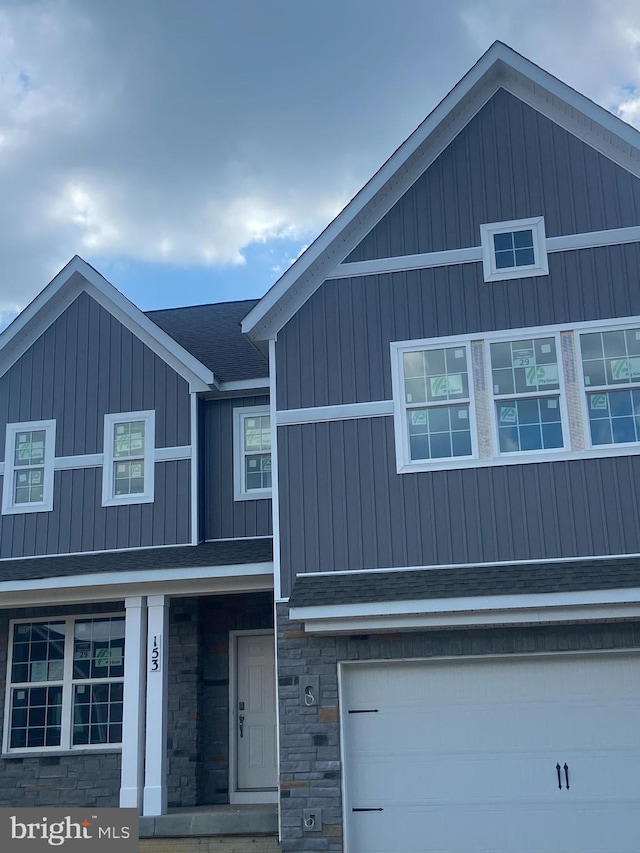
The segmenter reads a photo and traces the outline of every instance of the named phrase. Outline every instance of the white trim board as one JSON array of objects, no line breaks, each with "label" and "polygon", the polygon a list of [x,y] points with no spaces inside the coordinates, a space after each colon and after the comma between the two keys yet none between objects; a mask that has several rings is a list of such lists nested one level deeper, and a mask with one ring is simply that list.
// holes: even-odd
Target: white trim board
[{"label": "white trim board", "polygon": [[310,423],[394,415],[394,408],[392,400],[366,402],[286,410],[281,410],[276,413],[277,425],[281,426]]},{"label": "white trim board", "polygon": [[640,617],[640,589],[579,591],[573,592],[457,597],[440,599],[344,604],[313,607],[291,607],[290,619],[304,623],[306,631],[313,633],[350,633],[374,630],[398,630],[491,625],[531,624],[612,619],[634,619]]},{"label": "white trim board", "polygon": [[0,582],[0,608],[105,601],[119,601],[126,597],[140,595],[167,594],[176,596],[248,591],[269,591],[273,589],[273,562],[224,566],[189,568],[151,569],[136,571],[94,573],[64,577]]},{"label": "white trim board", "polygon": [[[347,278],[461,264],[483,262],[483,251],[481,246],[477,246],[437,252],[400,256],[357,262],[339,264],[325,276],[325,280]],[[546,252],[552,253],[640,242],[640,226],[603,231],[579,233],[546,238]],[[515,279],[520,277],[515,269],[509,269],[508,278]]]},{"label": "white trim board", "polygon": [[599,152],[635,175],[640,177],[640,136],[635,129],[500,42],[495,42],[304,253],[284,274],[243,320],[242,329],[257,339],[272,339],[320,285],[330,271],[348,255],[415,181],[434,161],[498,89],[505,89]]}]

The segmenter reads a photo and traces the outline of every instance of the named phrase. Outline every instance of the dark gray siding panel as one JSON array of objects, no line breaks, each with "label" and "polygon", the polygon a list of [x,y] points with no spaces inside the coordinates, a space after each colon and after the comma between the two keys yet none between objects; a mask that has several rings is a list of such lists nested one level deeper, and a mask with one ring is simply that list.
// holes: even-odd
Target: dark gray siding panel
[{"label": "dark gray siding panel", "polygon": [[202,404],[201,412],[204,432],[202,462],[202,498],[204,518],[204,540],[253,536],[269,536],[272,532],[271,509],[272,501],[268,499],[241,501],[234,501],[233,442],[233,410],[237,408],[268,405],[269,397],[263,396],[208,401]]},{"label": "dark gray siding panel", "polygon": [[190,462],[186,460],[155,463],[155,499],[153,503],[114,507],[102,507],[102,468],[92,468],[54,472],[54,508],[52,512],[28,513],[2,517],[0,524],[0,559],[38,555],[183,544],[190,542]]},{"label": "dark gray siding panel", "polygon": [[567,323],[640,314],[640,243],[549,254],[549,276],[485,284],[480,263],[326,281],[279,333],[277,351],[278,409],[283,409],[391,399],[390,342],[559,323]]},{"label": "dark gray siding panel", "polygon": [[544,215],[547,236],[602,230],[637,225],[640,212],[640,181],[581,141],[501,88],[459,135],[348,257],[348,262],[480,245],[479,224]]},{"label": "dark gray siding panel", "polygon": [[57,425],[56,456],[69,456],[102,452],[104,413],[156,409],[156,445],[160,447],[190,445],[188,383],[86,293],[82,293],[0,380],[0,428],[2,449],[6,423],[55,418]]},{"label": "dark gray siding panel", "polygon": [[[0,447],[4,450],[6,423],[48,419],[56,420],[56,457],[99,453],[103,451],[104,414],[112,412],[156,410],[156,447],[190,446],[190,403],[188,383],[86,293],[82,293],[0,380]],[[1,558],[183,543],[190,542],[190,461],[156,463],[155,470],[155,501],[150,504],[103,508],[102,503],[102,468],[92,468],[55,472],[53,512],[1,516],[0,520],[0,554]]]},{"label": "dark gray siding panel", "polygon": [[640,457],[636,456],[400,475],[396,474],[393,420],[387,417],[279,428],[279,459],[281,487],[281,544],[283,595],[288,596],[295,573],[384,567],[438,565],[632,553],[640,552],[639,493]]}]

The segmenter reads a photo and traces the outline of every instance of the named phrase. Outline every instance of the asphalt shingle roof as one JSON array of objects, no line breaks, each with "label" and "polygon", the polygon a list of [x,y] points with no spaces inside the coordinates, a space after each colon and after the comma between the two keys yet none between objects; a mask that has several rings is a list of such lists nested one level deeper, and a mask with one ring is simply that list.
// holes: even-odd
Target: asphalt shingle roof
[{"label": "asphalt shingle roof", "polygon": [[199,545],[162,548],[155,548],[93,554],[60,555],[49,557],[0,561],[0,582],[43,579],[78,575],[178,568],[195,568],[252,563],[272,562],[273,557],[272,538],[218,541],[203,543]]},{"label": "asphalt shingle roof", "polygon": [[242,320],[256,304],[258,300],[237,301],[144,312],[146,316],[213,372],[217,379],[225,382],[268,377],[268,363],[266,358],[242,332],[240,325]]},{"label": "asphalt shingle roof", "polygon": [[627,558],[614,560],[586,560],[540,564],[412,570],[367,573],[357,572],[338,574],[297,576],[289,603],[290,607],[308,607],[384,601],[409,601],[448,598],[546,593],[640,587],[640,558]]}]

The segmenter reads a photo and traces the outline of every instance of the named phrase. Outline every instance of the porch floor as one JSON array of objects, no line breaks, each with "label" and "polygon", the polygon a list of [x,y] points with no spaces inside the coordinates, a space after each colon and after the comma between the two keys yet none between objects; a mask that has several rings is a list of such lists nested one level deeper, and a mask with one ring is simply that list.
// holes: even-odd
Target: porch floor
[{"label": "porch floor", "polygon": [[276,804],[224,804],[170,809],[168,814],[154,817],[140,817],[139,829],[141,838],[183,838],[201,836],[257,836],[278,835],[278,817]]}]

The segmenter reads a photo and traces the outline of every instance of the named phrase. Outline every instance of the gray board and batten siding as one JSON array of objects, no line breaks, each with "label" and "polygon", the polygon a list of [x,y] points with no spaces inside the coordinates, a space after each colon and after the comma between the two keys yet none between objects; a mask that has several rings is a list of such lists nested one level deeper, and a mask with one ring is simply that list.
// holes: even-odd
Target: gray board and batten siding
[{"label": "gray board and batten siding", "polygon": [[[634,456],[397,475],[393,417],[385,417],[279,427],[278,438],[280,517],[289,521],[281,530],[282,596],[289,596],[295,573],[304,572],[590,556],[640,552],[637,509],[640,457]],[[277,409],[282,410],[392,399],[390,342],[640,315],[640,244],[626,244],[550,253],[548,276],[484,283],[481,262],[325,281],[277,335]],[[505,92],[498,92],[365,240],[349,260],[479,245],[479,224],[544,214],[548,236],[637,225],[640,208],[640,181]]]},{"label": "gray board and batten siding", "polygon": [[[188,383],[84,291],[0,379],[0,447],[4,448],[6,423],[52,419],[56,421],[56,457],[102,453],[105,413],[155,410],[155,447],[190,446],[190,406]],[[54,472],[54,509],[50,512],[5,515],[0,518],[0,558],[186,543],[190,542],[190,460],[155,463],[155,502],[139,505],[102,507],[102,468],[96,467]]]},{"label": "gray board and batten siding", "polygon": [[270,536],[272,532],[272,499],[234,501],[234,454],[233,417],[234,409],[257,406],[269,406],[269,396],[260,396],[202,401],[200,412],[202,435],[201,472],[202,491],[203,535],[205,540],[245,537]]},{"label": "gray board and batten siding", "polygon": [[504,89],[499,89],[434,162],[348,256],[349,262],[478,246],[480,224],[545,215],[546,237],[635,226],[640,222],[640,181],[621,167]]}]

